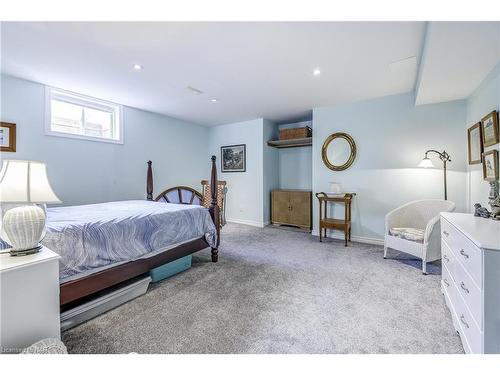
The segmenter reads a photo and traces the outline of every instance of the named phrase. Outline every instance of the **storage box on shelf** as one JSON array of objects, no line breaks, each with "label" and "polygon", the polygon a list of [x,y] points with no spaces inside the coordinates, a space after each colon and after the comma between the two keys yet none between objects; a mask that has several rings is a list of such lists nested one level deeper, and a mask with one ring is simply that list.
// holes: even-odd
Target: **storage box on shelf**
[{"label": "storage box on shelf", "polygon": [[297,139],[302,138],[307,138],[312,136],[312,129],[308,126],[306,127],[293,128],[281,129],[279,131],[279,140]]}]

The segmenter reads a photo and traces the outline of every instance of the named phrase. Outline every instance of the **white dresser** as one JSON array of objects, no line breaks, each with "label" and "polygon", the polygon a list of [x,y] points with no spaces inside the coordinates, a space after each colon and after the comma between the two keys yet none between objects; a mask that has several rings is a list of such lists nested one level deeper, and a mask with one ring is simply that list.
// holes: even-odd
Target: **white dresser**
[{"label": "white dresser", "polygon": [[466,353],[500,353],[500,221],[475,217],[471,214],[455,213],[441,213],[442,261],[442,288],[447,305],[450,309],[455,327],[459,333]]},{"label": "white dresser", "polygon": [[0,254],[0,351],[6,353],[16,353],[36,342],[45,338],[60,338],[59,276],[59,255],[44,247],[39,253],[18,257],[13,257],[8,254]]}]

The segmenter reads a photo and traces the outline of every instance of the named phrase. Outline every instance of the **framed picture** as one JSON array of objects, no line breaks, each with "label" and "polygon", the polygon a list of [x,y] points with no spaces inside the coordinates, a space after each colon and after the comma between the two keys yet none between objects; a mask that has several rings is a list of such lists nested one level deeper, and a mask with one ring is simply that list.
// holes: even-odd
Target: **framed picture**
[{"label": "framed picture", "polygon": [[0,122],[0,152],[16,152],[16,124],[4,122]]},{"label": "framed picture", "polygon": [[468,161],[470,165],[475,164],[480,164],[482,160],[483,145],[482,134],[482,130],[481,123],[479,122],[472,126],[468,130]]},{"label": "framed picture", "polygon": [[221,172],[246,172],[246,144],[241,144],[237,145],[223,146],[221,148]]},{"label": "framed picture", "polygon": [[499,143],[499,128],[498,111],[493,111],[481,119],[482,126],[482,130],[483,146],[486,147]]},{"label": "framed picture", "polygon": [[498,180],[499,176],[498,150],[492,150],[487,152],[483,153],[483,176],[484,180],[489,181],[493,181]]}]

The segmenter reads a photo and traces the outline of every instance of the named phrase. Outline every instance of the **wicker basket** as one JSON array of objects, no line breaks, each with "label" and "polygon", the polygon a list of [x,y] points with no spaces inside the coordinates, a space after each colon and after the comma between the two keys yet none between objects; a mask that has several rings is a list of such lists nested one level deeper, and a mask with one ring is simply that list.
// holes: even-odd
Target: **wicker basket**
[{"label": "wicker basket", "polygon": [[292,139],[303,138],[307,138],[312,136],[312,130],[310,127],[306,126],[306,127],[284,129],[279,130],[279,139],[282,140]]}]

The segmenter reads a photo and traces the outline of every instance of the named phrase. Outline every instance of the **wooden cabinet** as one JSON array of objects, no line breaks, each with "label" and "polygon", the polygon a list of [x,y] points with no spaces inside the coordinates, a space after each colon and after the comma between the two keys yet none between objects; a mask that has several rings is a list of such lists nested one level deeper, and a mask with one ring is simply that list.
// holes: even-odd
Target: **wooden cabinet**
[{"label": "wooden cabinet", "polygon": [[272,224],[278,224],[296,226],[301,228],[311,230],[311,202],[312,192],[305,190],[273,190],[271,198],[272,200],[272,207],[271,218]]}]

